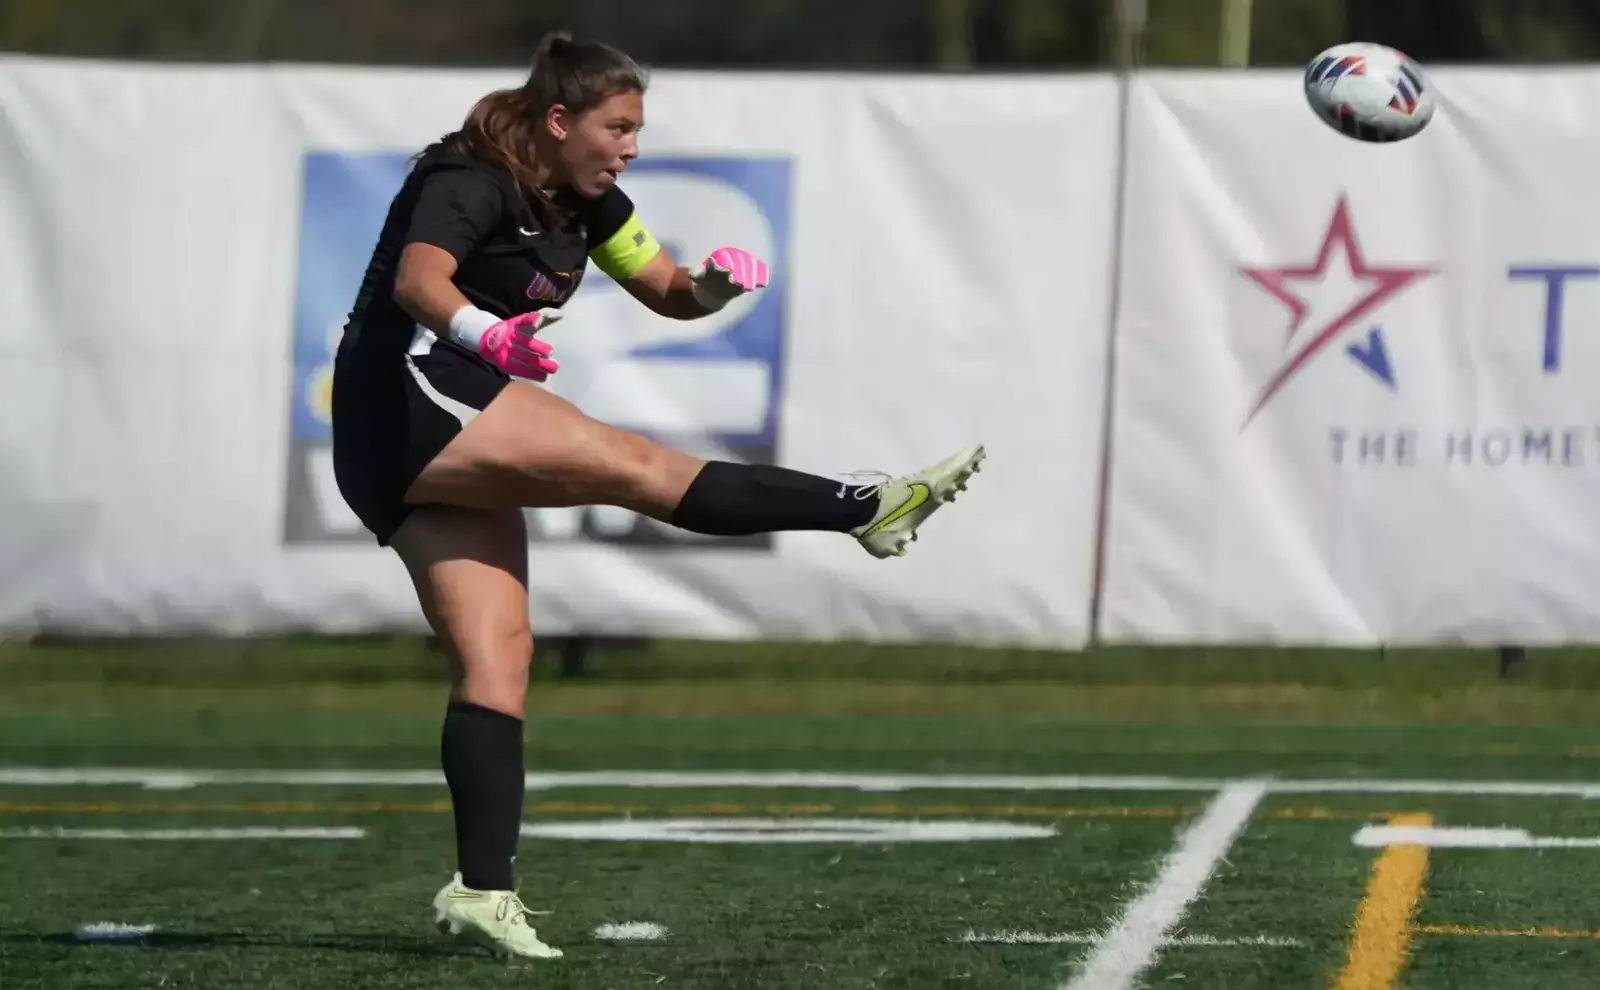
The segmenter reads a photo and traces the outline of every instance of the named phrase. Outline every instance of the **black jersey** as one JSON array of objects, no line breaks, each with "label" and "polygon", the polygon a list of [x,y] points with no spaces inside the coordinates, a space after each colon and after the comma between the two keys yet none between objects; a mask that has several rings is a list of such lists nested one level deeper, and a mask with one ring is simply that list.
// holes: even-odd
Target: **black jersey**
[{"label": "black jersey", "polygon": [[589,259],[613,278],[627,279],[661,250],[634,214],[632,202],[615,186],[596,201],[573,196],[562,204],[567,218],[559,224],[546,224],[524,198],[508,172],[496,166],[431,149],[421,157],[394,198],[335,357],[332,403],[335,478],[349,506],[384,545],[412,510],[405,496],[414,478],[510,383],[510,376],[473,351],[446,336],[424,333],[392,297],[401,251],[408,243],[426,242],[449,252],[459,263],[453,281],[473,305],[503,318],[563,304],[580,285]]},{"label": "black jersey", "polygon": [[374,356],[402,354],[413,336],[416,322],[393,300],[394,280],[403,248],[413,242],[429,243],[450,253],[458,263],[454,284],[473,305],[502,318],[565,304],[582,281],[590,258],[611,277],[622,279],[635,273],[661,249],[640,222],[629,197],[615,184],[598,200],[566,195],[557,202],[567,215],[560,226],[547,224],[503,167],[431,148],[420,157],[393,201],[358,294],[340,349]]}]

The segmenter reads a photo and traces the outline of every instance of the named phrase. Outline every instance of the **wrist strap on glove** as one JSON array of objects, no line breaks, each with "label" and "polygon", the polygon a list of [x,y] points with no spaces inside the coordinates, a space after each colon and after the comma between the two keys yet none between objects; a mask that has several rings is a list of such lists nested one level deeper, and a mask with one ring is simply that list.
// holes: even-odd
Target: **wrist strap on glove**
[{"label": "wrist strap on glove", "polygon": [[467,305],[456,311],[450,319],[449,328],[451,335],[464,344],[476,351],[485,333],[492,327],[500,322],[500,318],[475,306]]}]

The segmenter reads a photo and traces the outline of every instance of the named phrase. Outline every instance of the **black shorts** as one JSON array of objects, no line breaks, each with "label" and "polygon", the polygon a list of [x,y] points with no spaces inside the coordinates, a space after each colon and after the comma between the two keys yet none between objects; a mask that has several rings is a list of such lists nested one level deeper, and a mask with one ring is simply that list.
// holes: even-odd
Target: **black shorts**
[{"label": "black shorts", "polygon": [[511,379],[504,372],[454,342],[439,339],[420,329],[406,351],[379,351],[364,340],[340,350],[336,358],[332,402],[333,451],[336,481],[345,501],[382,546],[387,544],[411,510],[404,495],[417,476],[478,413],[487,407]]}]

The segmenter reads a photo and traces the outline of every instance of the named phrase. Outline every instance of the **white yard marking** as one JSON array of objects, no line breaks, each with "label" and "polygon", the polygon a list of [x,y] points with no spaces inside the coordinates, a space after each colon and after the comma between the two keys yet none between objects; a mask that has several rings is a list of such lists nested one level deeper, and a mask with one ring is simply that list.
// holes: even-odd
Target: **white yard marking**
[{"label": "white yard marking", "polygon": [[[528,790],[555,790],[567,788],[857,790],[871,793],[919,790],[1199,792],[1215,793],[1234,784],[1258,784],[1272,794],[1369,794],[1600,798],[1600,781],[1499,781],[1347,778],[1334,779],[1200,778],[1147,775],[1048,775],[883,773],[581,771],[527,774]],[[443,775],[435,770],[262,770],[72,767],[0,767],[0,786],[134,786],[154,790],[181,790],[204,786],[256,785],[326,787],[384,786],[389,787],[444,787]]]},{"label": "white yard marking", "polygon": [[1364,794],[1489,796],[1531,797],[1577,797],[1589,799],[1600,797],[1600,782],[1576,781],[1504,781],[1365,779],[1356,778],[1345,780],[1281,780],[1272,782],[1270,788],[1273,793]]},{"label": "white yard marking", "polygon": [[1537,837],[1525,830],[1516,828],[1439,827],[1419,826],[1383,826],[1373,825],[1364,827],[1355,834],[1353,841],[1357,846],[1371,848],[1395,845],[1414,845],[1435,848],[1497,849],[1600,848],[1600,837],[1563,838],[1559,837]]},{"label": "white yard marking", "polygon": [[26,828],[0,829],[0,839],[156,840],[161,841],[214,840],[362,839],[366,830],[358,827],[252,827],[218,828],[156,829],[34,827]]},{"label": "white yard marking", "polygon": [[66,767],[0,767],[0,785],[49,786],[137,786],[153,790],[179,790],[209,785],[340,786],[443,786],[443,774],[436,770],[413,771],[357,770],[352,771],[288,770],[235,770],[213,769]]},{"label": "white yard marking", "polygon": [[1230,783],[1183,833],[1177,845],[1166,857],[1154,881],[1126,909],[1116,924],[1097,945],[1070,982],[1061,985],[1067,990],[1129,990],[1156,958],[1169,933],[1204,886],[1267,792],[1261,783]]},{"label": "white yard marking", "polygon": [[[1007,930],[989,933],[968,932],[960,941],[973,944],[1037,945],[1054,944],[1097,945],[1105,940],[1105,934],[1089,932],[1047,933]],[[1166,937],[1162,943],[1163,947],[1298,947],[1304,944],[1300,940],[1287,937],[1261,935],[1238,937],[1226,937],[1187,934]]]},{"label": "white yard marking", "polygon": [[603,924],[595,929],[594,936],[599,939],[614,941],[652,941],[664,939],[669,933],[665,927],[651,922],[628,922],[619,924]]},{"label": "white yard marking", "polygon": [[81,926],[74,932],[74,937],[81,941],[117,941],[142,938],[154,932],[158,926],[154,924],[132,925],[114,922],[96,922]]},{"label": "white yard marking", "polygon": [[651,819],[630,818],[530,823],[522,825],[521,834],[526,837],[596,841],[765,844],[792,843],[860,843],[951,842],[1048,838],[1058,835],[1055,827],[1000,821],[916,821],[889,819],[764,818],[731,817],[721,818]]},{"label": "white yard marking", "polygon": [[[1184,779],[1159,776],[1038,776],[974,774],[964,775],[806,772],[744,772],[578,771],[530,773],[525,778],[527,790],[607,787],[661,789],[739,788],[744,789],[827,789],[890,792],[917,789],[954,790],[1168,790],[1216,792],[1228,781]],[[326,786],[444,786],[443,773],[433,770],[269,770],[67,767],[52,768],[0,767],[0,785],[55,786],[139,786],[147,789],[174,790],[223,785]]]}]

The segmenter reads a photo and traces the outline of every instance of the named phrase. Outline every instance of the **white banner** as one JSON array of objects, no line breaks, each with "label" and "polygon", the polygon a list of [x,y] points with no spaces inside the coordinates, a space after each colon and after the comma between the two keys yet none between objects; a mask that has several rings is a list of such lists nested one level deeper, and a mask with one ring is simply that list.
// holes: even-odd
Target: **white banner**
[{"label": "white banner", "polygon": [[1590,70],[1437,70],[1433,82],[1444,107],[1420,138],[1392,146],[1365,145],[1340,137],[1306,110],[1296,73],[1148,74],[1137,84],[1132,118],[1124,292],[1121,300],[1103,630],[1109,640],[1332,643],[1563,642],[1600,639],[1600,314],[1600,196],[1591,171],[1600,154],[1600,74]]},{"label": "white banner", "polygon": [[[643,158],[624,181],[647,222],[684,263],[729,242],[771,258],[776,282],[755,302],[691,325],[655,319],[594,271],[554,333],[564,368],[551,385],[599,416],[696,450],[833,474],[860,469],[915,470],[974,440],[992,455],[968,498],[934,518],[908,558],[880,563],[837,534],[785,534],[771,540],[705,544],[616,511],[531,512],[531,604],[536,630],[730,637],[846,637],[1081,645],[1090,595],[1112,235],[1116,99],[1108,78],[951,80],[659,73],[652,84]],[[0,501],[10,511],[0,546],[0,629],[183,633],[422,628],[404,569],[351,519],[332,483],[326,417],[327,363],[407,155],[457,125],[479,94],[520,81],[515,73],[309,68],[127,66],[14,58],[0,60],[0,246]]]}]

